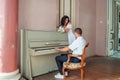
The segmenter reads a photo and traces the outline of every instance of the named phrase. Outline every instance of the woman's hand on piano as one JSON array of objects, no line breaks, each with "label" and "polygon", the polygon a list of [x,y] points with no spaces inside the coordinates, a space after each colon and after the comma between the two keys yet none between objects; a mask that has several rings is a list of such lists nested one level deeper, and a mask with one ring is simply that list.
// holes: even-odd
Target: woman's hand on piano
[{"label": "woman's hand on piano", "polygon": [[65,30],[65,32],[69,32],[69,28],[64,28]]}]

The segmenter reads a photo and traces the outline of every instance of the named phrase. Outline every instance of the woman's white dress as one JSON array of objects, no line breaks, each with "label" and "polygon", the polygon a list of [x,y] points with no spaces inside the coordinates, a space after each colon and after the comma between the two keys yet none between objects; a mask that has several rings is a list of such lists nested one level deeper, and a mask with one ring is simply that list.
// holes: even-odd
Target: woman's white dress
[{"label": "woman's white dress", "polygon": [[67,31],[68,37],[69,46],[71,43],[72,45],[72,43],[75,39],[75,37],[72,31],[72,25],[70,23],[65,27],[69,29],[68,33]]}]

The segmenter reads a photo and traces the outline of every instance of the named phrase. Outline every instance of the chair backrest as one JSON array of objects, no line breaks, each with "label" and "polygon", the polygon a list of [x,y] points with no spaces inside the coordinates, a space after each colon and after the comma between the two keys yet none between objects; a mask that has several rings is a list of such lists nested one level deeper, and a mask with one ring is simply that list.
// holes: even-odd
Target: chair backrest
[{"label": "chair backrest", "polygon": [[88,43],[83,47],[82,54],[83,55],[85,55],[86,51],[86,49],[89,45],[89,43]]},{"label": "chair backrest", "polygon": [[81,59],[81,63],[83,66],[84,63],[86,51],[86,49],[89,45],[89,43],[88,43],[83,47]]}]

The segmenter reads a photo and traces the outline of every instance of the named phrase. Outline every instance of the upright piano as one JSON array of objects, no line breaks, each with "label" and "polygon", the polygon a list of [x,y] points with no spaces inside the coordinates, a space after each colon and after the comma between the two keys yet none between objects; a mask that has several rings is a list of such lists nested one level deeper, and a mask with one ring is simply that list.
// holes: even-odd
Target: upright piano
[{"label": "upright piano", "polygon": [[41,75],[52,71],[57,70],[57,66],[55,61],[55,57],[58,55],[59,55],[60,52],[56,51],[55,48],[58,47],[63,47],[68,45],[67,34],[65,33],[61,33],[53,31],[44,31],[34,30],[30,30],[22,29],[20,32],[20,71],[22,75],[30,80],[32,80],[33,77]]}]

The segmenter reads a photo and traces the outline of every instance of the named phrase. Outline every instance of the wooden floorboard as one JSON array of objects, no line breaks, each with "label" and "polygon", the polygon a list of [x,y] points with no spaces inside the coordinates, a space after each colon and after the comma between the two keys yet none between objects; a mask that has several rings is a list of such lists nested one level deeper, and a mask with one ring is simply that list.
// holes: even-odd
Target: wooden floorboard
[{"label": "wooden floorboard", "polygon": [[[85,80],[120,80],[120,59],[118,58],[102,57],[90,57],[92,58],[87,58],[86,61],[87,65],[86,63],[85,74]],[[54,71],[56,72],[52,72],[44,75],[39,76],[34,78],[34,80],[61,80],[59,79],[55,79],[54,76],[58,71]],[[69,76],[65,79],[63,80],[80,80],[80,74],[79,70],[74,70],[76,71],[70,71],[70,72]]]}]

